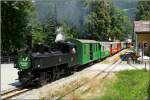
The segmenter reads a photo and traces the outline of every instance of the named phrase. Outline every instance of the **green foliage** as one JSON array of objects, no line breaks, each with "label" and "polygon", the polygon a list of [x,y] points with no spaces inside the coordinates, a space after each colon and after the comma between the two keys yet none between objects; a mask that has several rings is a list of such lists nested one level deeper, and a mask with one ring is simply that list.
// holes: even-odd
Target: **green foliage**
[{"label": "green foliage", "polygon": [[50,16],[47,21],[47,22],[42,25],[43,27],[43,32],[47,35],[45,41],[45,43],[49,45],[53,42],[55,41],[56,35],[55,30],[57,26],[57,24],[54,18],[55,17],[52,17]]},{"label": "green foliage", "polygon": [[44,33],[41,31],[37,31],[37,32],[33,34],[33,39],[34,43],[44,43],[46,41],[44,41],[46,37],[45,33]]},{"label": "green foliage", "polygon": [[56,35],[55,31],[58,24],[57,23],[56,15],[51,12],[51,9],[50,12],[46,15],[44,20],[43,22],[39,22],[39,21],[35,15],[35,17],[32,21],[32,23],[34,26],[32,34],[33,33],[32,37],[33,35],[33,43],[39,43],[37,42],[48,44],[46,45],[50,45],[53,41],[54,43]]},{"label": "green foliage", "polygon": [[64,33],[66,38],[78,38],[78,33],[76,32],[75,31],[73,28],[69,27],[70,26],[65,23],[62,24],[62,25]]},{"label": "green foliage", "polygon": [[129,20],[129,19],[126,15],[124,18],[124,24],[123,22],[124,30],[123,31],[124,35],[124,39],[127,38],[131,38],[133,34],[133,21]]},{"label": "green foliage", "polygon": [[140,20],[150,20],[150,1],[147,0],[147,1],[140,0],[138,3],[137,11],[136,15],[136,19],[137,21]]},{"label": "green foliage", "polygon": [[122,40],[123,40],[128,37],[128,35],[132,33],[132,26],[131,22],[128,17],[129,16],[126,16],[124,11],[120,9],[115,7],[112,1],[98,0],[87,0],[87,5],[88,5],[90,10],[90,14],[87,17],[85,21],[86,25],[87,33],[91,34],[91,38],[97,40],[108,41],[110,37],[113,41],[115,39]]},{"label": "green foliage", "polygon": [[89,1],[88,2],[87,4],[89,5],[90,13],[87,17],[86,21],[85,24],[86,22],[87,31],[89,34],[93,34],[91,35],[95,38],[93,39],[100,40],[108,40],[109,36],[108,38],[109,31],[110,33],[110,28],[111,18],[109,14],[109,7],[107,5],[108,2],[107,2],[103,0],[100,1],[98,0],[91,1],[93,0]]},{"label": "green foliage", "polygon": [[124,11],[118,8],[113,7],[111,10],[111,17],[112,15],[111,20],[112,20],[111,25],[111,36],[109,36],[113,39],[125,40],[123,39],[127,38],[128,35],[131,34],[133,29],[132,30],[132,25],[130,20],[129,20],[128,16],[126,16]]},{"label": "green foliage", "polygon": [[2,35],[2,55],[8,55],[12,52],[19,49],[24,46],[26,40],[26,36],[29,34],[30,34],[31,29],[31,25],[29,23],[31,16],[32,18],[32,13],[34,10],[34,6],[33,6],[31,1],[1,1],[1,5],[2,11],[1,9],[2,22],[1,26],[2,30],[1,29]]},{"label": "green foliage", "polygon": [[[58,25],[57,18],[57,14],[48,13],[43,24],[39,23],[36,15],[34,6],[32,2],[33,1],[29,1],[25,0],[26,1],[1,1],[2,7],[2,14],[1,12],[2,18],[2,54],[7,55],[16,50],[18,50],[23,47],[26,47],[27,37],[31,35],[32,34],[33,39],[33,43],[39,43],[37,42],[45,43],[49,45],[53,42],[54,42],[56,35],[55,30]],[[91,34],[89,39],[101,40],[106,41],[110,38],[109,37],[122,40],[125,39],[122,37],[127,37],[127,35],[132,33],[132,25],[127,16],[126,17],[124,13],[121,9],[115,8],[112,2],[104,0],[85,0],[87,1],[82,1],[78,3],[83,6],[79,9],[81,10],[86,9],[88,14],[88,16],[84,19],[85,15],[80,21],[78,27],[75,27],[65,23],[61,24],[63,26],[66,37],[71,38],[79,38],[81,37],[81,33],[86,33],[82,35],[88,34]],[[57,9],[55,9],[54,13],[56,13]],[[150,9],[147,5],[147,9]],[[146,8],[142,8],[145,10]]]},{"label": "green foliage", "polygon": [[131,70],[133,71],[122,71],[116,74],[117,76],[116,82],[115,80],[112,85],[112,82],[106,83],[106,86],[107,88],[104,95],[99,99],[101,100],[148,100],[149,92],[149,87],[150,89],[149,84],[150,86],[149,79],[149,72],[144,72],[144,70],[133,70],[135,71]]},{"label": "green foliage", "polygon": [[42,25],[38,24],[40,25],[37,25],[36,29],[34,29],[34,33],[32,33],[32,37],[34,37],[32,39],[34,40],[32,40],[34,44],[37,43],[44,43],[47,36],[43,31],[43,29]]}]

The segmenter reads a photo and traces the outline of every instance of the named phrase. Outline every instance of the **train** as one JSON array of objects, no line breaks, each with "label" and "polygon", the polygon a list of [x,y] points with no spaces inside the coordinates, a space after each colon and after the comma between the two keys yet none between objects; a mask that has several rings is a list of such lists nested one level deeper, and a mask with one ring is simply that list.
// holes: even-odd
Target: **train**
[{"label": "train", "polygon": [[86,65],[113,55],[118,52],[128,47],[128,43],[126,42],[105,42],[92,40],[80,39],[68,39],[62,42],[56,42],[51,45],[51,47],[48,46],[43,44],[37,44],[33,45],[32,49],[30,52],[26,52],[22,53],[18,56],[16,61],[15,64],[15,68],[19,69],[18,74],[18,78],[20,82],[23,86],[34,85],[41,86],[48,83],[49,82],[59,79],[61,76],[70,74],[72,70],[76,68],[80,68],[80,66]]}]

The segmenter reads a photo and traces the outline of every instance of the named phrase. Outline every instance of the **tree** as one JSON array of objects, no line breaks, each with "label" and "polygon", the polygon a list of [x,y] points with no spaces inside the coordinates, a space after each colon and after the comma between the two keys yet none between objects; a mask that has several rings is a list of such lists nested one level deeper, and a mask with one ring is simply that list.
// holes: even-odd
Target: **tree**
[{"label": "tree", "polygon": [[32,38],[33,44],[40,43],[45,43],[45,42],[47,35],[47,34],[43,32],[43,28],[41,24],[39,22],[39,25],[38,23],[36,27],[35,25],[34,32],[32,34]]},{"label": "tree", "polygon": [[100,0],[102,1],[96,0],[88,0],[89,8],[89,12],[90,12],[85,22],[86,22],[87,32],[88,34],[89,32],[89,38],[92,39],[107,41],[108,41],[110,37],[112,41],[113,40],[117,39],[118,40],[123,40],[128,37],[128,35],[132,33],[132,26],[131,22],[128,17],[129,16],[126,16],[124,11],[120,9],[115,7],[113,3],[113,1],[108,1]]},{"label": "tree", "polygon": [[121,40],[126,40],[124,39],[128,38],[129,34],[130,36],[133,31],[133,28],[131,23],[131,19],[130,21],[127,15],[126,17],[126,14],[124,10],[116,7],[114,6],[113,2],[111,2],[110,9],[111,23],[111,29],[110,36],[112,40],[116,40],[114,39]]},{"label": "tree", "polygon": [[140,0],[138,3],[136,16],[135,20],[138,20],[136,21],[141,20],[150,20],[150,1],[146,1]]},{"label": "tree", "polygon": [[74,30],[78,30],[70,26],[65,23],[62,24],[62,25],[64,33],[66,38],[78,38],[78,32]]},{"label": "tree", "polygon": [[27,34],[29,34],[31,30],[31,25],[29,23],[30,19],[32,15],[32,11],[34,11],[34,7],[31,1],[1,1],[2,13],[1,11],[2,21],[2,31],[2,55],[8,55],[12,52],[19,49],[24,46],[26,39]]},{"label": "tree", "polygon": [[108,40],[109,36],[108,36],[110,31],[110,27],[111,19],[109,12],[109,2],[102,0],[101,1],[97,0],[93,0],[89,1],[89,7],[90,13],[87,18],[85,24],[86,22],[87,32],[87,33],[91,34],[92,38],[92,39],[101,40]]},{"label": "tree", "polygon": [[114,7],[111,14],[112,16],[111,21],[112,19],[111,28],[112,32],[111,33],[111,38],[114,39],[121,39],[122,40],[125,35],[124,31],[125,29],[124,23],[126,18],[126,16],[124,14],[123,10],[122,10],[118,8],[116,8]]},{"label": "tree", "polygon": [[42,25],[43,27],[43,31],[46,35],[45,43],[49,45],[54,42],[56,37],[56,32],[55,34],[57,25],[55,18],[50,16],[47,20],[47,22]]}]

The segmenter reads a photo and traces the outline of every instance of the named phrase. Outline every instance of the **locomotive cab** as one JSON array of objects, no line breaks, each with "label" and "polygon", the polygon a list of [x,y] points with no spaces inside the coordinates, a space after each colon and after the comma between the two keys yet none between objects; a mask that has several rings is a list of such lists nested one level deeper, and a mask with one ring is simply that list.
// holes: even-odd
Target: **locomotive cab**
[{"label": "locomotive cab", "polygon": [[76,46],[72,43],[66,42],[59,42],[52,44],[51,48],[52,52],[56,52],[60,51],[62,53],[71,53],[72,55],[73,51],[75,53]]},{"label": "locomotive cab", "polygon": [[47,45],[42,44],[38,43],[40,44],[34,44],[33,48],[32,49],[33,54],[35,52],[42,53],[43,55],[44,52],[51,53],[50,47]]}]

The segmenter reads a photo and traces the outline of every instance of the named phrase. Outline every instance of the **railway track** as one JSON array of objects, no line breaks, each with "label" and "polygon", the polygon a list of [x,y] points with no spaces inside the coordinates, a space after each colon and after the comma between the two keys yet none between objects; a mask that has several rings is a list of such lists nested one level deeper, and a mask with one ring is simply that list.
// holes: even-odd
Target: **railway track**
[{"label": "railway track", "polygon": [[14,89],[10,89],[1,93],[1,100],[7,100],[13,97],[15,97],[30,90],[31,89],[26,89],[16,88]]},{"label": "railway track", "polygon": [[[82,84],[77,86],[77,87],[74,88],[70,91],[69,91],[66,93],[60,96],[56,97],[56,100],[59,100],[65,97],[74,92],[83,86],[87,84],[96,78],[103,73],[107,73],[106,74],[102,79],[105,79],[112,71],[116,66],[122,62],[121,60],[115,60],[117,61],[113,61],[115,62],[109,65],[103,70],[98,73],[93,77]],[[31,90],[32,89],[27,89],[15,88],[17,89],[12,89],[1,93],[1,99],[3,100],[7,100],[13,97],[15,97],[21,94]]]},{"label": "railway track", "polygon": [[[89,83],[93,80],[97,78],[97,77],[103,73],[106,73],[106,75],[103,76],[102,79],[103,80],[111,73],[113,72],[113,69],[115,69],[117,65],[121,63],[123,61],[120,60],[118,60],[116,61],[110,65],[109,65],[103,70],[98,73],[93,77],[82,84],[77,86],[77,87],[74,88],[70,91],[69,91],[66,93],[60,96],[56,97],[56,100],[60,100],[72,93],[74,92],[83,86]],[[107,70],[107,73],[106,72]]]}]

